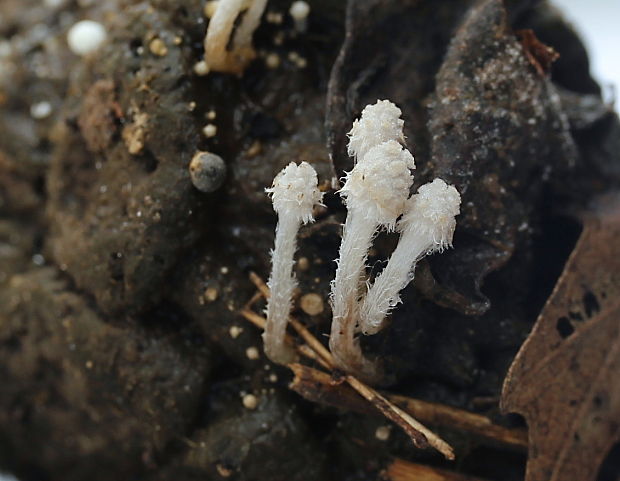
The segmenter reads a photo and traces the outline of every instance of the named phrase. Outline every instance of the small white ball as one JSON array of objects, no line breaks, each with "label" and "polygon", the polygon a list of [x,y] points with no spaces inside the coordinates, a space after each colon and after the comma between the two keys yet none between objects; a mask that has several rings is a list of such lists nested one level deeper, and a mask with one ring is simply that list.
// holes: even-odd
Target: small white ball
[{"label": "small white ball", "polygon": [[65,3],[65,0],[44,0],[43,4],[44,3],[46,7],[53,8],[57,8],[61,6]]},{"label": "small white ball", "polygon": [[244,407],[250,410],[253,410],[257,408],[258,404],[258,399],[255,395],[251,394],[245,394],[242,399],[242,403]]},{"label": "small white ball", "polygon": [[67,36],[67,40],[69,47],[73,53],[83,56],[97,50],[107,38],[107,33],[103,25],[97,22],[89,20],[82,20],[73,25],[69,30]]},{"label": "small white ball", "polygon": [[50,103],[46,101],[42,101],[35,104],[31,105],[30,109],[30,113],[33,118],[38,119],[44,119],[48,117],[52,112],[52,107]]},{"label": "small white ball", "polygon": [[289,12],[293,19],[295,24],[295,28],[298,32],[302,33],[306,31],[307,23],[307,18],[310,12],[310,7],[308,3],[301,0],[293,2],[290,8]]},{"label": "small white ball", "polygon": [[308,3],[302,0],[292,2],[289,12],[292,17],[296,20],[303,20],[307,18],[310,12],[310,7]]}]

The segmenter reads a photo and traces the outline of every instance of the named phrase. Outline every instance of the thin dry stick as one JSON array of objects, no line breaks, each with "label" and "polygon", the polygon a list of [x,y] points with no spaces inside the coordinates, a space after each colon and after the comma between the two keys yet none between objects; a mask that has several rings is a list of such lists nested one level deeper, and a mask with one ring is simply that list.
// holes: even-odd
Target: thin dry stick
[{"label": "thin dry stick", "polygon": [[263,298],[263,294],[259,291],[255,292],[253,296],[248,300],[244,306],[245,309],[251,309],[257,301]]},{"label": "thin dry stick", "polygon": [[[333,369],[333,365],[334,365],[332,356],[328,349],[316,339],[304,325],[296,319],[291,316],[289,318],[289,322],[311,348],[326,362],[330,365],[330,369]],[[251,281],[256,287],[262,296],[266,298],[270,296],[269,288],[263,280],[254,272],[250,272],[249,276]]]},{"label": "thin dry stick", "polygon": [[470,476],[446,470],[403,460],[396,458],[387,467],[384,474],[388,481],[485,481],[480,478]]},{"label": "thin dry stick", "polygon": [[[289,322],[305,341],[323,360],[329,364],[331,369],[333,369],[334,362],[331,354],[327,348],[317,340],[303,324],[291,316],[289,318]],[[251,281],[262,295],[267,299],[270,295],[269,288],[263,280],[254,272],[250,272],[249,276]]]},{"label": "thin dry stick", "polygon": [[387,398],[408,413],[431,424],[439,424],[467,431],[479,437],[493,441],[497,444],[519,451],[527,450],[528,445],[527,429],[522,428],[509,428],[495,424],[491,419],[485,416],[449,406],[421,401],[404,396],[392,394],[386,394]]},{"label": "thin dry stick", "polygon": [[350,375],[346,375],[346,380],[349,385],[375,406],[389,419],[401,426],[411,438],[416,446],[423,448],[427,447],[428,445],[432,446],[444,455],[447,459],[452,460],[455,458],[454,453],[450,445],[407,413],[396,406],[376,391]]},{"label": "thin dry stick", "polygon": [[[288,333],[285,337],[285,342],[295,347],[299,354],[318,363],[323,367],[331,371],[331,366],[327,363],[308,345],[296,345],[295,341]],[[259,328],[264,330],[266,319],[247,308],[243,308],[239,312],[244,318]]]},{"label": "thin dry stick", "polygon": [[[494,424],[490,418],[449,406],[423,401],[389,393],[381,393],[384,397],[410,415],[422,422],[469,432],[488,442],[515,450],[522,451],[527,448],[527,433],[525,429],[519,428],[508,428]],[[332,375],[302,364],[293,364],[289,366],[295,376],[289,387],[294,391],[311,401],[343,408],[362,413],[371,413],[375,407],[367,403],[349,385],[335,384]]]},{"label": "thin dry stick", "polygon": [[[360,381],[352,375],[347,375],[343,378],[348,384],[384,414],[388,418],[401,427],[410,437],[417,447],[425,447],[429,445],[437,450],[450,460],[455,458],[454,453],[450,445],[411,416],[385,398],[375,390]],[[298,321],[291,318],[290,323],[297,332],[327,365],[329,369],[334,370],[334,363],[331,353]],[[250,279],[265,297],[269,297],[269,288],[259,276],[254,273],[250,273]]]},{"label": "thin dry stick", "polygon": [[260,276],[253,272],[250,272],[249,276],[250,280],[255,286],[262,295],[267,299],[270,295],[269,287],[267,285]]}]

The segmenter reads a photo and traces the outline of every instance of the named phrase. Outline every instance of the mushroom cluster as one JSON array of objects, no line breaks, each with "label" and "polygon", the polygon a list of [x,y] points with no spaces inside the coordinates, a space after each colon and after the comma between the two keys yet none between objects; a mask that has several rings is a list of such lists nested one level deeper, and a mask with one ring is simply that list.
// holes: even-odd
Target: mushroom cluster
[{"label": "mushroom cluster", "polygon": [[[332,324],[329,344],[334,360],[339,368],[369,382],[378,382],[382,376],[380,364],[364,356],[358,338],[358,334],[372,335],[384,328],[386,316],[400,301],[400,292],[412,281],[416,264],[421,258],[450,246],[460,208],[460,195],[455,188],[438,178],[420,187],[417,193],[410,196],[415,166],[413,155],[406,148],[400,109],[388,100],[380,100],[364,109],[360,119],[355,121],[349,135],[348,154],[354,158],[354,168],[346,174],[345,182],[340,192],[348,211],[344,227],[335,277],[331,285]],[[277,176],[271,189],[274,206],[279,216],[275,247],[272,258],[273,266],[269,284],[271,291],[267,312],[267,326],[264,336],[266,353],[274,362],[287,363],[293,360],[293,351],[284,344],[286,325],[291,307],[291,296],[296,283],[291,275],[298,227],[312,219],[312,207],[321,200],[315,170],[305,162],[298,166],[292,163]],[[366,260],[374,238],[381,229],[400,232],[399,241],[386,266],[372,284],[366,281]]]},{"label": "mushroom cluster", "polygon": [[322,195],[317,186],[317,173],[311,165],[303,161],[299,166],[292,162],[275,177],[272,188],[266,190],[272,197],[274,209],[278,215],[278,223],[276,228],[275,245],[272,255],[272,270],[268,283],[271,293],[267,306],[267,322],[263,337],[267,356],[276,363],[285,364],[292,362],[295,358],[295,350],[285,344],[285,333],[292,302],[292,297],[296,284],[292,271],[297,243],[296,239],[300,225],[313,221],[312,208],[322,200]]}]

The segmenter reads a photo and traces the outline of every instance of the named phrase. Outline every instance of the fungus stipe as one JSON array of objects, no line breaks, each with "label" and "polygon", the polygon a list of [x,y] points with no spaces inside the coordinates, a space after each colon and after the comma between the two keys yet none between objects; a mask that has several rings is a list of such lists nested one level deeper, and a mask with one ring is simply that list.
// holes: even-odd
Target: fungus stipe
[{"label": "fungus stipe", "polygon": [[415,266],[421,257],[450,247],[456,223],[455,217],[460,211],[460,196],[457,190],[440,179],[435,180],[420,187],[417,193],[408,200],[406,210],[398,225],[400,236],[398,244],[387,264],[368,291],[360,310],[360,325],[364,334],[374,334],[382,329],[386,315],[400,302],[399,292],[410,283],[413,278]]},{"label": "fungus stipe", "polygon": [[316,172],[310,164],[303,162],[298,165],[292,162],[279,173],[274,180],[273,185],[267,192],[271,194],[274,209],[278,215],[278,223],[276,228],[275,245],[272,255],[272,269],[268,284],[271,292],[267,305],[267,322],[263,336],[266,354],[272,361],[283,364],[291,363],[296,357],[294,350],[284,342],[287,322],[292,305],[292,297],[296,284],[292,271],[294,263],[294,256],[297,246],[296,238],[300,225],[313,221],[312,207],[321,202],[322,194],[318,188],[318,180]]}]

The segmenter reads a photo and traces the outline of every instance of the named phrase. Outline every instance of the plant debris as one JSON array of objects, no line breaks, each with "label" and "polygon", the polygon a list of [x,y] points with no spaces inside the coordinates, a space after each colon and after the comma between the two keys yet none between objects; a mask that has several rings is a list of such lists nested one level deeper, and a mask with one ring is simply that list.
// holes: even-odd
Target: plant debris
[{"label": "plant debris", "polygon": [[[386,417],[401,427],[407,434],[415,446],[419,448],[433,447],[450,460],[454,460],[454,453],[452,449],[446,442],[399,407],[392,403],[381,394],[355,377],[338,371],[331,353],[298,321],[290,318],[290,323],[307,344],[313,354],[309,354],[308,349],[301,349],[299,353],[319,362],[321,365],[332,372],[335,383],[346,383]],[[240,313],[256,325],[264,329],[267,321],[246,308]],[[269,294],[268,286],[254,273],[251,278],[263,296],[267,298]],[[289,345],[295,343],[289,339]]]},{"label": "plant debris", "polygon": [[620,439],[620,386],[617,381],[620,368],[620,230],[620,195],[614,194],[601,200],[593,210],[584,215],[584,228],[578,243],[572,253],[558,282],[530,335],[519,352],[507,375],[502,394],[502,410],[524,414],[529,426],[529,453],[526,481],[595,481],[600,465],[613,445]]},{"label": "plant debris", "polygon": [[[306,13],[291,12],[292,0],[270,0],[250,42],[256,55],[239,76],[215,71],[205,64],[203,41],[217,2],[201,0],[1,0],[0,5],[0,379],[0,468],[24,481],[47,479],[107,481],[112,478],[158,481],[292,479],[297,481],[374,480],[387,473],[398,481],[421,475],[444,479],[478,478],[493,481],[522,481],[525,467],[525,429],[521,418],[499,413],[499,391],[506,371],[548,297],[578,237],[580,221],[573,215],[597,195],[620,186],[620,122],[590,75],[585,47],[561,12],[546,1],[307,0]],[[335,193],[338,177],[352,166],[345,151],[346,133],[364,106],[383,98],[393,99],[403,111],[407,147],[413,149],[418,167],[414,189],[440,175],[462,188],[464,214],[454,235],[454,251],[419,262],[415,278],[379,334],[360,339],[364,354],[381,359],[386,369],[382,398],[427,426],[454,449],[455,464],[433,449],[414,449],[410,440],[330,365],[324,354],[331,315],[328,299],[346,210]],[[239,316],[240,311],[261,322],[265,299],[248,280],[249,271],[267,275],[276,219],[264,190],[283,166],[303,160],[315,167],[326,206],[315,209],[315,224],[300,229],[292,306],[296,345],[304,360],[299,380],[310,403],[289,389],[293,371],[270,363],[260,348],[260,333]],[[69,29],[84,19],[103,26],[106,39],[87,55],[76,55],[67,43]],[[209,185],[203,192],[193,184],[190,163],[196,152],[209,152],[223,159]],[[371,283],[396,243],[395,235],[380,232],[368,256]],[[531,29],[540,43],[525,49],[516,32]],[[548,46],[560,57],[541,73]],[[366,396],[392,414],[399,414],[372,391]],[[613,453],[602,465],[613,468]],[[303,383],[314,376],[326,382]]]}]

